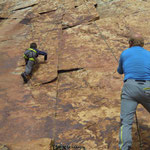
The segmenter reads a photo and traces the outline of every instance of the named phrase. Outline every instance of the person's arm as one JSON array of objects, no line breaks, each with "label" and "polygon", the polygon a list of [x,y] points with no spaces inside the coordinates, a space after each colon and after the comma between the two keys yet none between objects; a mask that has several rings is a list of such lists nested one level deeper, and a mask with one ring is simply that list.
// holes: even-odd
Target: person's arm
[{"label": "person's arm", "polygon": [[120,57],[119,64],[117,70],[117,71],[119,74],[123,74],[124,72],[123,73],[123,68],[122,64],[123,66],[122,61],[122,54]]},{"label": "person's arm", "polygon": [[25,63],[27,66],[28,58],[24,53],[24,57]]},{"label": "person's arm", "polygon": [[47,60],[47,53],[43,51],[37,50],[36,48],[36,50],[39,56],[40,55],[44,55],[44,60]]}]

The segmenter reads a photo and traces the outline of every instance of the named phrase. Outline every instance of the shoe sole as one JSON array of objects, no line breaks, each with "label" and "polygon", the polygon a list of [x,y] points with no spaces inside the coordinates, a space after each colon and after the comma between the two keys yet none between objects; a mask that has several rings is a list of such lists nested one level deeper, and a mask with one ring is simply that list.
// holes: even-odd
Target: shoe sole
[{"label": "shoe sole", "polygon": [[21,75],[24,81],[24,83],[27,83],[28,81],[22,73]]}]

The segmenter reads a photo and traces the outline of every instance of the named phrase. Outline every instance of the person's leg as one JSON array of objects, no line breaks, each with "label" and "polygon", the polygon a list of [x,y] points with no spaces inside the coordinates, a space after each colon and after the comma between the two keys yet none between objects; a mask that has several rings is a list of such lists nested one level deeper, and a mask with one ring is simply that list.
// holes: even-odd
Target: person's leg
[{"label": "person's leg", "polygon": [[34,63],[34,61],[29,60],[26,66],[25,71],[25,75],[27,76],[31,74],[33,69]]},{"label": "person's leg", "polygon": [[[134,115],[135,114],[138,103],[132,99],[129,93],[130,91],[128,85],[126,84],[127,85],[123,87],[121,99],[121,113],[120,117],[121,121],[121,125],[119,135],[119,146],[120,150],[129,150],[131,148],[132,142],[132,127]],[[132,89],[131,90],[132,92]]]},{"label": "person's leg", "polygon": [[140,91],[141,96],[139,100],[139,101],[150,114],[150,81],[148,81],[139,89],[143,89]]},{"label": "person's leg", "polygon": [[35,63],[36,62],[32,61],[29,60],[26,65],[25,70],[25,72],[21,74],[22,77],[24,81],[24,83],[27,83],[28,81],[27,76],[31,74],[33,69],[33,67]]},{"label": "person's leg", "polygon": [[22,79],[23,77],[24,83],[26,83],[28,82],[28,80],[24,72],[21,74]]},{"label": "person's leg", "polygon": [[119,144],[120,150],[128,150],[128,148],[130,148],[132,144],[132,135],[131,137],[132,132],[132,128],[133,120],[136,109],[138,103],[135,101],[128,99],[122,99],[121,106],[121,114],[120,118],[121,120],[121,124],[119,138]]}]

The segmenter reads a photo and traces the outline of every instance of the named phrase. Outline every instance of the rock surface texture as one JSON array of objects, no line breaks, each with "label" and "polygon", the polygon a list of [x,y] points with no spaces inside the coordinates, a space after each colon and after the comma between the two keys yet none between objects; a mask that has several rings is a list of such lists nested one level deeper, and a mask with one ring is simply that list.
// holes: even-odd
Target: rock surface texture
[{"label": "rock surface texture", "polygon": [[[1,145],[0,149],[21,150],[50,150],[51,139],[55,139],[56,144],[61,143],[65,145],[70,145],[85,146],[87,150],[114,150],[118,149],[118,136],[120,121],[120,97],[123,77],[116,73],[117,63],[116,58],[118,59],[122,51],[128,47],[128,36],[131,31],[139,31],[143,33],[145,38],[145,48],[150,50],[150,32],[149,28],[150,24],[150,8],[150,3],[145,0],[124,0],[34,0],[10,0],[0,0],[0,85],[0,141]],[[42,56],[38,57],[39,64],[35,68],[32,78],[29,83],[24,85],[20,75],[25,70],[24,61],[22,55],[26,48],[28,48],[31,42],[37,42],[39,50],[45,50],[48,54],[48,59],[45,63]],[[150,150],[150,119],[149,114],[143,107],[139,105],[137,112],[143,146],[143,150]],[[132,150],[139,150],[139,144],[135,121],[133,127],[133,145]]]}]

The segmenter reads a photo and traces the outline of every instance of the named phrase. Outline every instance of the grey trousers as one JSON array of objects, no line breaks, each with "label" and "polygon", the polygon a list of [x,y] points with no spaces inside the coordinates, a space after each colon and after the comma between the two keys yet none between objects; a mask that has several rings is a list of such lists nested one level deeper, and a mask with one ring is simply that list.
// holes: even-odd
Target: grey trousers
[{"label": "grey trousers", "polygon": [[128,79],[124,84],[122,91],[121,98],[121,113],[120,117],[121,121],[121,125],[119,135],[119,146],[120,150],[129,150],[132,145],[132,128],[133,120],[136,110],[137,106],[139,103],[143,105],[148,112],[150,112],[150,81],[143,82],[141,81],[137,81],[130,79]]},{"label": "grey trousers", "polygon": [[35,61],[28,60],[26,64],[25,70],[24,74],[25,72],[25,75],[30,75],[32,73],[33,67],[35,63]]}]

